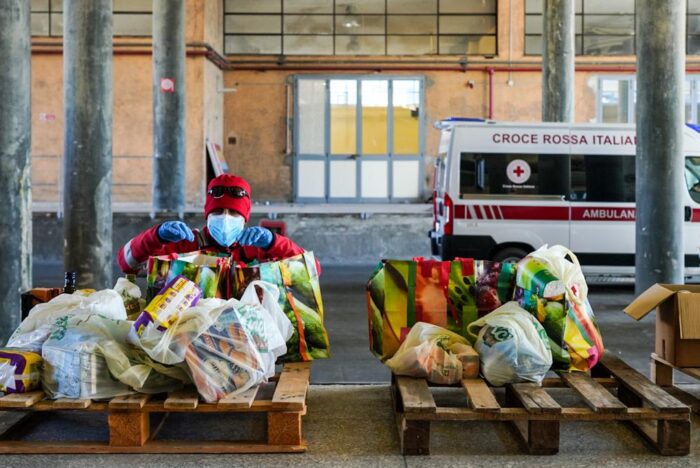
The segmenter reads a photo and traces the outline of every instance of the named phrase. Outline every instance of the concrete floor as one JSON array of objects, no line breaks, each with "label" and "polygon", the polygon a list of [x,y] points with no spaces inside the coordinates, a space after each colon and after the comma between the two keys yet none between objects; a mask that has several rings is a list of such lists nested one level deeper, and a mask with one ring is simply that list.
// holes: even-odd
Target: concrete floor
[{"label": "concrete floor", "polygon": [[[287,466],[294,464],[333,466],[533,466],[700,466],[700,430],[693,433],[690,457],[660,457],[630,428],[624,424],[566,423],[562,425],[559,455],[540,457],[524,455],[511,427],[502,423],[434,423],[432,431],[432,455],[428,457],[404,457],[400,455],[388,384],[389,374],[367,349],[367,338],[364,284],[374,267],[325,267],[322,280],[327,325],[334,358],[313,364],[308,414],[304,419],[304,432],[309,448],[305,454],[287,455],[193,455],[47,456],[37,455],[0,457],[2,466],[94,466],[98,465],[121,466]],[[653,348],[654,324],[652,315],[637,323],[622,313],[622,309],[633,297],[632,289],[623,287],[592,288],[590,298],[598,319],[608,351],[619,355],[648,376],[648,357]],[[69,414],[60,414],[52,418],[45,418],[29,438],[59,439],[66,435],[98,439],[106,435],[105,429],[93,416],[85,417]],[[184,438],[205,436],[215,438],[221,434],[234,434],[242,430],[257,432],[265,429],[259,422],[218,419],[189,422],[175,418],[169,421],[168,433]],[[36,284],[56,284],[61,278],[60,267],[35,268]],[[699,396],[700,386],[683,386]],[[694,416],[692,425],[697,426],[700,420]],[[325,385],[338,382],[345,385]]]}]

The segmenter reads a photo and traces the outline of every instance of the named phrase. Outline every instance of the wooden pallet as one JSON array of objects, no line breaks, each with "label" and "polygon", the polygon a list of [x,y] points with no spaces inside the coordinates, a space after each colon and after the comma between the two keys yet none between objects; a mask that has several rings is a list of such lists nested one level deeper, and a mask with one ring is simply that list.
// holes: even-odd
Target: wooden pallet
[{"label": "wooden pallet", "polygon": [[675,369],[693,378],[700,380],[700,368],[677,367],[653,353],[651,355],[651,368],[650,372],[651,378],[656,384],[662,387],[668,392],[689,406],[694,413],[700,413],[700,399],[682,390],[674,385],[674,381],[673,370]]},{"label": "wooden pallet", "polygon": [[[274,386],[271,398],[261,398],[258,387],[231,398],[225,398],[214,404],[201,402],[195,391],[181,391],[158,397],[144,394],[135,394],[114,398],[108,401],[74,400],[69,399],[47,400],[43,392],[7,395],[0,398],[0,410],[28,410],[27,416],[38,415],[42,412],[61,411],[65,410],[107,413],[110,440],[102,442],[72,441],[63,442],[19,441],[4,439],[17,424],[5,428],[0,440],[0,453],[254,453],[277,452],[302,452],[306,450],[306,443],[302,438],[301,417],[306,414],[306,399],[310,375],[310,363],[291,363],[284,365],[281,374],[269,384]],[[233,413],[267,413],[267,438],[263,441],[160,441],[155,439],[159,430],[166,424],[167,413]],[[164,416],[161,422],[153,431],[150,427],[150,413],[160,413]]]},{"label": "wooden pallet", "polygon": [[[594,369],[591,376],[586,373],[561,373],[558,378],[546,378],[541,387],[531,383],[519,383],[506,386],[503,404],[499,403],[492,388],[483,379],[463,380],[462,385],[469,407],[445,407],[436,405],[429,383],[425,380],[393,375],[392,391],[402,454],[407,455],[421,455],[430,453],[430,426],[433,421],[508,421],[515,425],[530,454],[556,454],[559,448],[560,422],[565,421],[626,421],[634,427],[663,455],[688,455],[690,448],[690,408],[616,357],[606,355]],[[572,388],[583,400],[587,407],[563,407],[553,398],[547,388]],[[610,392],[611,388],[617,388],[617,396]]]}]

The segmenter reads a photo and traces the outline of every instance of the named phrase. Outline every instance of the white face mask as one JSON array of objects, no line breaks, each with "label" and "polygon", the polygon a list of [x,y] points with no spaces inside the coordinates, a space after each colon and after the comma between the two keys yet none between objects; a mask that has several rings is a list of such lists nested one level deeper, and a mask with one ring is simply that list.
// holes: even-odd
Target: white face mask
[{"label": "white face mask", "polygon": [[209,214],[207,221],[207,225],[209,232],[215,241],[221,246],[228,247],[237,241],[243,231],[245,224],[245,219],[241,216],[233,216],[221,213],[223,214]]}]

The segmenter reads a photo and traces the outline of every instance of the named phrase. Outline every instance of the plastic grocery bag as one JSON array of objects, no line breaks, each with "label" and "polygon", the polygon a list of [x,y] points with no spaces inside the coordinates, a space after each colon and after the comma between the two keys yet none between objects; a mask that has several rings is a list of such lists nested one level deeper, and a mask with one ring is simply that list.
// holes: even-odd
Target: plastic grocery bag
[{"label": "plastic grocery bag", "polygon": [[552,356],[546,332],[536,319],[515,302],[508,302],[499,308],[469,325],[468,330],[475,342],[475,348],[480,357],[482,375],[494,386],[525,381],[541,383],[552,364]]},{"label": "plastic grocery bag", "polygon": [[40,353],[43,344],[50,335],[56,319],[63,316],[80,316],[85,317],[93,314],[97,314],[117,320],[126,320],[126,312],[121,295],[115,291],[107,289],[95,292],[88,295],[78,292],[71,294],[62,294],[46,303],[39,304],[32,308],[28,316],[14,332],[8,341],[7,347],[21,348]]},{"label": "plastic grocery bag", "polygon": [[178,276],[183,276],[194,282],[201,289],[203,298],[213,298],[222,297],[220,290],[220,284],[228,275],[230,267],[230,257],[226,255],[217,255],[196,251],[188,253],[149,257],[147,267],[147,281],[146,298],[149,303],[155,296],[161,290]]},{"label": "plastic grocery bag", "polygon": [[527,256],[518,263],[514,298],[522,307],[535,316],[543,326],[549,336],[554,362],[554,367],[559,370],[572,371],[587,371],[597,363],[604,352],[603,340],[587,297],[588,288],[577,257],[567,248],[559,245],[550,247],[545,245]]},{"label": "plastic grocery bag", "polygon": [[467,326],[478,318],[484,316],[512,298],[515,279],[515,264],[459,258],[449,261],[440,261],[415,258],[411,260],[384,260],[374,272],[367,284],[367,293],[369,341],[371,351],[383,361],[393,356],[412,326],[418,322],[432,323],[468,338]]},{"label": "plastic grocery bag", "polygon": [[45,391],[52,398],[105,399],[137,391],[145,393],[157,393],[176,390],[191,380],[183,367],[166,366],[153,362],[140,350],[129,346],[126,340],[132,329],[132,321],[116,320],[96,314],[86,316],[63,316],[56,320],[51,334],[43,346],[44,371],[42,377],[42,383]]},{"label": "plastic grocery bag", "polygon": [[417,322],[412,328],[394,356],[384,363],[396,374],[422,378],[437,384],[454,384],[459,382],[464,378],[474,378],[478,376],[478,357],[465,338],[441,327],[423,322]]},{"label": "plastic grocery bag", "polygon": [[241,297],[252,281],[261,280],[275,285],[279,291],[278,300],[280,307],[291,322],[293,333],[287,343],[287,353],[279,359],[285,362],[307,361],[330,357],[330,347],[327,332],[323,323],[324,312],[318,273],[315,258],[312,252],[304,253],[277,261],[264,262],[254,265],[236,265],[231,267],[230,277],[227,286],[226,297]]},{"label": "plastic grocery bag", "polygon": [[188,347],[203,333],[215,324],[224,310],[228,307],[236,308],[240,317],[264,362],[266,376],[271,377],[274,373],[275,361],[287,352],[286,342],[293,334],[292,324],[279,306],[278,297],[279,292],[276,286],[262,281],[253,281],[245,290],[240,301],[233,299],[226,301],[222,299],[202,299],[193,307],[189,308],[178,314],[170,326],[165,329],[156,322],[150,322],[139,328],[139,333],[131,332],[129,340],[140,347],[155,361],[166,364],[175,364],[183,362]]},{"label": "plastic grocery bag", "polygon": [[246,326],[239,309],[230,300],[222,307],[215,323],[195,339],[186,349],[185,359],[199,394],[207,402],[215,402],[227,395],[241,393],[266,380],[267,372],[263,358]]}]

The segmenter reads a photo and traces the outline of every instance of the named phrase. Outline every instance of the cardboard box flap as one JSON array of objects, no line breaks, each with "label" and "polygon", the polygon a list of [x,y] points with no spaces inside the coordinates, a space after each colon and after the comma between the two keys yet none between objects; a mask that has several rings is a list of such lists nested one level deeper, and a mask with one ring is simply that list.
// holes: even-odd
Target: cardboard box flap
[{"label": "cardboard box flap", "polygon": [[678,301],[678,308],[680,335],[680,339],[700,339],[700,294],[682,291],[678,293],[677,299]]},{"label": "cardboard box flap", "polygon": [[663,302],[677,292],[676,286],[684,286],[682,285],[671,285],[655,284],[649,288],[629,304],[624,310],[624,312],[636,320],[639,320],[645,316]]}]

